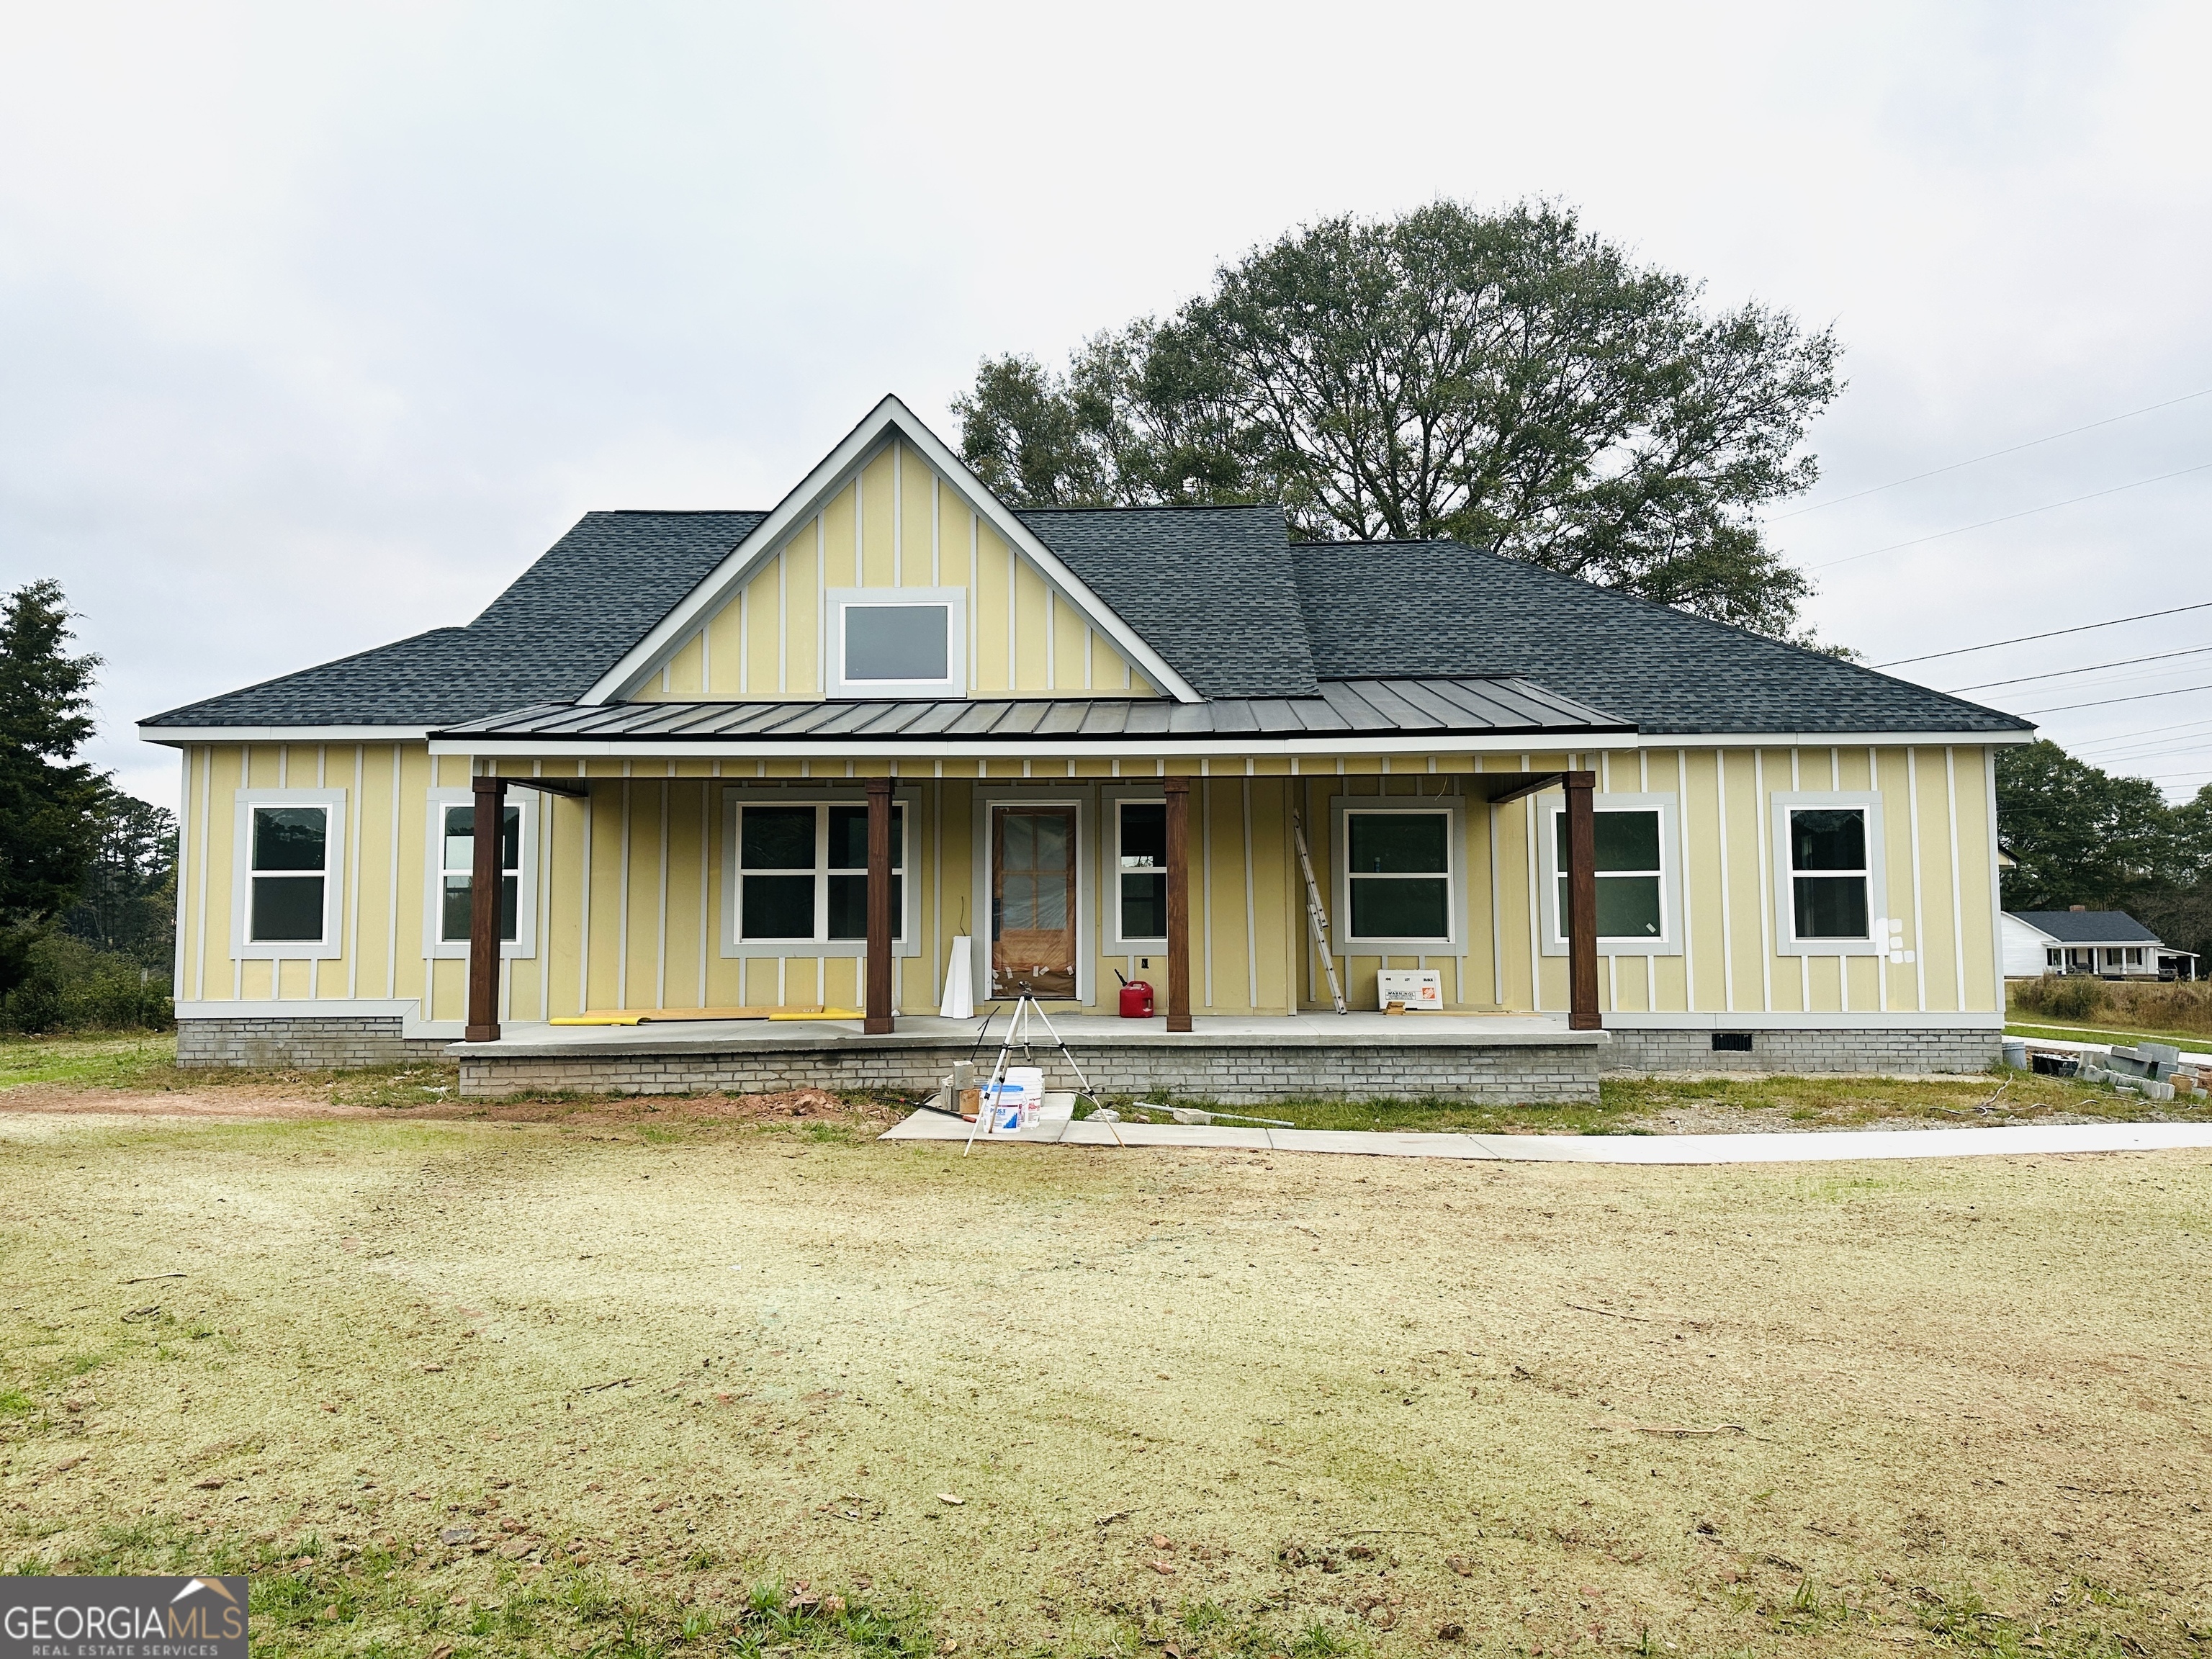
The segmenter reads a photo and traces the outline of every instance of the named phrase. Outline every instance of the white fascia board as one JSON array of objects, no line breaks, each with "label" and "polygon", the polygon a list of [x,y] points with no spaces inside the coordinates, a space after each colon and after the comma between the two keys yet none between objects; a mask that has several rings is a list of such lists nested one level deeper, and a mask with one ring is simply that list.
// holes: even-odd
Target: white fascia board
[{"label": "white fascia board", "polygon": [[1114,740],[1067,738],[891,741],[861,738],[812,742],[665,742],[610,739],[439,739],[429,744],[432,755],[469,755],[481,757],[661,759],[916,759],[986,758],[1006,760],[1239,757],[1351,757],[1387,754],[1488,755],[1634,750],[1640,744],[1634,733],[1510,734],[1491,737],[1352,734],[1291,738],[1224,737],[1206,738],[1146,737]]},{"label": "white fascia board", "polygon": [[1018,520],[896,396],[889,393],[806,477],[649,632],[577,700],[589,705],[620,700],[671,655],[688,634],[793,532],[812,516],[887,437],[895,432],[914,446],[933,466],[949,477],[1005,540],[1024,556],[1103,633],[1157,685],[1183,703],[1203,701],[1198,693]]},{"label": "white fascia board", "polygon": [[2006,1016],[1994,1012],[1881,1012],[1856,1011],[1828,1012],[1607,1012],[1603,1016],[1606,1028],[1615,1030],[1805,1031],[2002,1031]]},{"label": "white fascia board", "polygon": [[142,741],[170,746],[213,743],[419,742],[424,740],[431,728],[422,726],[222,726],[192,727],[137,726],[136,734]]}]

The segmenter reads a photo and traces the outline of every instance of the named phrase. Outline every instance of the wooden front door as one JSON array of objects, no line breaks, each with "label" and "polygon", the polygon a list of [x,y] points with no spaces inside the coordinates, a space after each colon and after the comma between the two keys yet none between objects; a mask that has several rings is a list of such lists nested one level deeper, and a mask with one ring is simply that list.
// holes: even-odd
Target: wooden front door
[{"label": "wooden front door", "polygon": [[1069,806],[994,806],[991,809],[992,898],[992,996],[1013,996],[1024,984],[1039,997],[1068,1000],[1076,994],[1076,921],[1077,916],[1076,807]]}]

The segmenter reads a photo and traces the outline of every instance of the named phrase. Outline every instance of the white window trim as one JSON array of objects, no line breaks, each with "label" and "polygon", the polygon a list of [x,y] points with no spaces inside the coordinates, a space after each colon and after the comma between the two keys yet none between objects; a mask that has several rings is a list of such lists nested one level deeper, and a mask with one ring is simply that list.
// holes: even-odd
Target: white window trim
[{"label": "white window trim", "polygon": [[[823,661],[827,696],[843,699],[954,698],[967,695],[967,591],[965,586],[827,588],[823,612]],[[916,681],[848,680],[844,674],[844,620],[847,611],[856,606],[945,605],[947,614],[947,675],[941,679]]]},{"label": "white window trim", "polygon": [[[1158,783],[1133,786],[1109,786],[1101,789],[1101,831],[1099,836],[1102,878],[1100,891],[1102,951],[1107,956],[1164,955],[1168,946],[1164,934],[1155,937],[1128,937],[1121,933],[1119,841],[1121,806],[1126,803],[1164,805],[1165,794]],[[1195,839],[1196,825],[1191,824],[1192,840]]]},{"label": "white window trim", "polygon": [[[1873,792],[1775,792],[1771,795],[1777,955],[1793,957],[1881,957],[1893,955],[1885,876],[1887,845],[1884,832],[1882,796]],[[1866,811],[1869,939],[1816,939],[1800,940],[1795,933],[1795,908],[1789,817],[1791,810],[1858,808]]]},{"label": "white window trim", "polygon": [[[1340,957],[1408,956],[1462,957],[1469,953],[1466,914],[1466,871],[1464,800],[1458,795],[1413,796],[1338,795],[1332,799],[1330,857],[1334,903],[1331,924],[1332,953]],[[1354,938],[1351,933],[1348,817],[1354,813],[1443,813],[1447,817],[1447,938]]]},{"label": "white window trim", "polygon": [[[445,806],[473,804],[474,792],[471,787],[434,787],[428,791],[425,827],[423,953],[425,958],[465,958],[469,952],[468,940],[447,941],[440,938],[442,913],[442,815]],[[520,810],[520,863],[519,872],[517,939],[501,942],[501,954],[503,959],[533,958],[536,955],[535,924],[537,913],[537,790],[510,787],[505,804]]]},{"label": "white window trim", "polygon": [[993,889],[992,843],[989,813],[996,806],[1073,807],[1077,817],[1076,874],[1076,1005],[1090,1006],[1097,1002],[1097,927],[1093,921],[1098,895],[1091,850],[1097,794],[1095,790],[978,790],[975,791],[973,828],[973,892],[977,896],[969,922],[975,991],[979,1001],[989,1000],[991,947],[989,904]]},{"label": "white window trim", "polygon": [[[781,806],[866,805],[865,787],[814,787],[801,789],[730,787],[723,791],[720,957],[727,959],[799,959],[865,957],[866,939],[744,939],[739,937],[742,871],[739,867],[738,809],[743,805]],[[893,790],[893,800],[903,806],[903,843],[895,860],[902,875],[902,918],[897,928],[904,939],[893,941],[893,957],[915,957],[921,953],[919,841],[921,791],[909,786]]]},{"label": "white window trim", "polygon": [[[346,865],[344,851],[348,792],[342,788],[239,789],[234,793],[232,957],[236,960],[301,961],[337,959],[344,954],[342,923]],[[327,808],[322,938],[313,941],[252,941],[247,937],[250,925],[252,813],[256,807],[296,807],[309,805]]]},{"label": "white window trim", "polygon": [[[1682,866],[1678,798],[1674,793],[1596,793],[1594,799],[1594,811],[1657,811],[1660,816],[1661,907],[1663,933],[1659,938],[1601,938],[1596,941],[1599,956],[1651,957],[1680,956],[1682,952],[1681,870]],[[1564,799],[1550,799],[1540,804],[1540,854],[1545,927],[1540,954],[1562,957],[1569,953],[1564,917],[1559,916],[1556,819],[1565,811]]]}]

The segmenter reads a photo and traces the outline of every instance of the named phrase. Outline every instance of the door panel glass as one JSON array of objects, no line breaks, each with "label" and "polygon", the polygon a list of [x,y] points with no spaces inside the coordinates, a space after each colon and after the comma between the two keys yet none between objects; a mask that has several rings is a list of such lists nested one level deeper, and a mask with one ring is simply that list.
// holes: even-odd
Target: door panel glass
[{"label": "door panel glass", "polygon": [[995,891],[991,918],[993,994],[1006,994],[1024,983],[1041,995],[1061,999],[1075,994],[1074,812],[1069,808],[993,808],[992,819]]}]

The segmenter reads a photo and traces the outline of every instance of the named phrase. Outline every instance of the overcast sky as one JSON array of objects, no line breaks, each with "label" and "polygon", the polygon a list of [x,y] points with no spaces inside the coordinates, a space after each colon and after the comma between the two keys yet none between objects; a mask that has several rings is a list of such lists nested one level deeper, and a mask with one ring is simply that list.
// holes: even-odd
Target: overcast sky
[{"label": "overcast sky", "polygon": [[[2212,413],[2212,104],[2201,82],[2212,26],[2202,4],[1859,6],[8,6],[0,70],[0,585],[58,575],[106,668],[95,760],[152,800],[174,799],[175,763],[131,735],[143,714],[440,624],[464,623],[586,509],[769,506],[886,390],[955,439],[945,409],[984,354],[1020,349],[1056,362],[1084,335],[1183,299],[1223,260],[1298,222],[1346,210],[1387,215],[1446,194],[1489,207],[1540,195],[1577,205],[1591,228],[1706,283],[1715,307],[1753,298],[1840,331],[1850,387],[1813,434],[1823,483],[1775,516],[1779,544],[1820,582],[1808,619],[1876,662],[2211,599]],[[2097,663],[2100,671],[1972,694],[2022,713],[2212,684],[2212,655],[2138,660],[2212,643],[2212,610],[1911,669],[1946,690]],[[2091,757],[2188,792],[2212,778],[2212,690],[2051,714],[2047,732]],[[1851,494],[2124,414],[2130,418],[1853,501]]]}]

